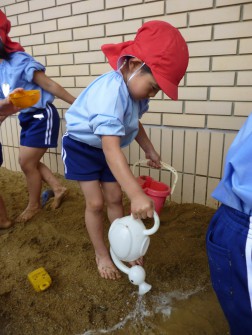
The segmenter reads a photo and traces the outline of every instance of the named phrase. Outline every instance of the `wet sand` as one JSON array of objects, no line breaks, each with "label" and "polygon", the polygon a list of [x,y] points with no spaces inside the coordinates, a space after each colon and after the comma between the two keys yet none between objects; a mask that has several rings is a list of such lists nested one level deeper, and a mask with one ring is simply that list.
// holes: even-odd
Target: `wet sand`
[{"label": "wet sand", "polygon": [[[50,201],[38,215],[25,224],[16,224],[11,229],[0,231],[0,335],[67,335],[108,333],[112,334],[199,335],[228,335],[228,327],[211,287],[205,248],[205,235],[208,223],[215,210],[202,205],[192,204],[176,204],[167,202],[160,216],[161,224],[159,230],[152,236],[145,260],[146,281],[152,285],[152,290],[140,299],[137,294],[137,286],[132,285],[125,274],[117,281],[102,280],[97,271],[93,250],[84,223],[83,199],[76,183],[67,181],[59,176],[69,191],[68,196],[59,209],[50,210]],[[0,168],[0,191],[5,200],[11,220],[17,217],[25,207],[27,202],[27,192],[23,174]],[[42,292],[35,292],[27,278],[28,273],[40,267],[45,267],[52,279],[51,287]],[[146,228],[152,225],[151,220],[146,220]],[[127,214],[129,204],[125,198],[125,208]],[[106,234],[110,226],[106,220],[105,228]]]}]

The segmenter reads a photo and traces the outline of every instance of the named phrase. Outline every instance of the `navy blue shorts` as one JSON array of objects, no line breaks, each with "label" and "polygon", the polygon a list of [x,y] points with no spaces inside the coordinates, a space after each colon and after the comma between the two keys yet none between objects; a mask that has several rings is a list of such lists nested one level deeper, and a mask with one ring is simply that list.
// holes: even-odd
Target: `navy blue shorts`
[{"label": "navy blue shorts", "polygon": [[3,163],[3,159],[2,146],[1,141],[0,143],[0,167]]},{"label": "navy blue shorts", "polygon": [[87,181],[98,180],[102,182],[115,182],[116,180],[113,175],[106,161],[105,156],[102,149],[96,148],[79,141],[77,141],[71,138],[66,134],[62,137],[62,159],[64,164],[65,174],[66,179],[81,181]]},{"label": "navy blue shorts", "polygon": [[241,212],[224,205],[221,205],[211,220],[208,230],[206,238],[207,251],[211,277],[212,284],[224,313],[229,323],[231,335],[252,335],[252,217]]},{"label": "navy blue shorts", "polygon": [[48,103],[46,109],[37,110],[36,112],[20,113],[18,117],[21,127],[20,144],[24,146],[38,148],[53,148],[57,147],[58,138],[59,132],[60,121],[58,112],[54,105]]}]

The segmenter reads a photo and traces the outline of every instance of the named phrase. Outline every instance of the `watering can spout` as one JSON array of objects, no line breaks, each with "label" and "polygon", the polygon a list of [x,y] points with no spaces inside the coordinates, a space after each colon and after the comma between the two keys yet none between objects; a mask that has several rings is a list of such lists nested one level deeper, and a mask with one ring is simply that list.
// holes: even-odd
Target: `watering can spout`
[{"label": "watering can spout", "polygon": [[139,285],[139,295],[143,295],[150,291],[152,287],[151,285],[145,282],[143,282],[143,283]]},{"label": "watering can spout", "polygon": [[136,265],[132,266],[131,268],[126,266],[122,261],[117,258],[112,249],[110,247],[110,251],[112,259],[116,266],[122,271],[127,274],[129,279],[132,284],[140,286],[139,287],[139,295],[143,295],[149,291],[150,290],[152,286],[146,283],[145,280],[146,274],[144,269],[142,266]]}]

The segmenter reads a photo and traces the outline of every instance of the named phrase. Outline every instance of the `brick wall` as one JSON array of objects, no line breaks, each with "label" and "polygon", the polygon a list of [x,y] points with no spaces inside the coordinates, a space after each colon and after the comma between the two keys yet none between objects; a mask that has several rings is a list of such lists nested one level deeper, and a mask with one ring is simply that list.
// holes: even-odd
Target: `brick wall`
[{"label": "brick wall", "polygon": [[[172,200],[179,202],[195,202],[215,207],[216,203],[211,197],[211,193],[222,175],[225,156],[230,143],[252,109],[252,1],[232,0],[168,0],[164,1],[142,0],[33,0],[29,1],[17,0],[1,0],[0,7],[12,22],[11,37],[22,44],[28,52],[47,67],[47,74],[76,96],[96,77],[110,69],[103,54],[100,50],[100,46],[105,43],[116,43],[133,38],[136,31],[144,22],[154,19],[166,20],[178,28],[188,43],[190,55],[188,71],[180,86],[179,99],[176,103],[160,93],[150,102],[150,111],[143,117],[142,121],[153,142],[162,155],[162,160],[170,164],[178,171],[179,179]],[[18,164],[19,128],[16,116],[11,116],[1,126],[1,134],[4,151],[5,166],[12,170],[21,170]],[[43,160],[55,172],[64,173],[60,155],[60,140],[59,147],[48,152]],[[133,143],[125,152],[130,165],[144,157],[143,152]],[[149,171],[153,177],[169,184],[173,183],[171,174],[167,170],[160,171]],[[55,103],[62,117],[60,138],[65,130],[63,114],[69,106],[56,98]],[[142,167],[136,174],[148,173]]]}]

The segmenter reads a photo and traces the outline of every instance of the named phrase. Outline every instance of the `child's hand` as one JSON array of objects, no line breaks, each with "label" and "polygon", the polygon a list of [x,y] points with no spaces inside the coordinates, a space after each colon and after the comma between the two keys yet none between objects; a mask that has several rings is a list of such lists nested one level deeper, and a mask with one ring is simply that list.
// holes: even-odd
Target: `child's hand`
[{"label": "child's hand", "polygon": [[134,218],[137,219],[141,219],[152,218],[154,213],[154,204],[153,200],[149,197],[142,191],[137,193],[130,199],[131,201],[131,212]]},{"label": "child's hand", "polygon": [[146,159],[149,159],[148,165],[154,168],[160,168],[161,166],[160,160],[160,156],[154,149],[152,152],[148,153],[146,153]]},{"label": "child's hand", "polygon": [[[0,116],[5,117],[0,120],[2,121],[8,116],[13,114],[19,111],[20,111],[21,108],[17,107],[13,105],[9,98],[9,96],[6,97],[6,98],[0,101]],[[24,90],[21,88],[17,88],[10,93],[13,93],[21,92]]]}]

